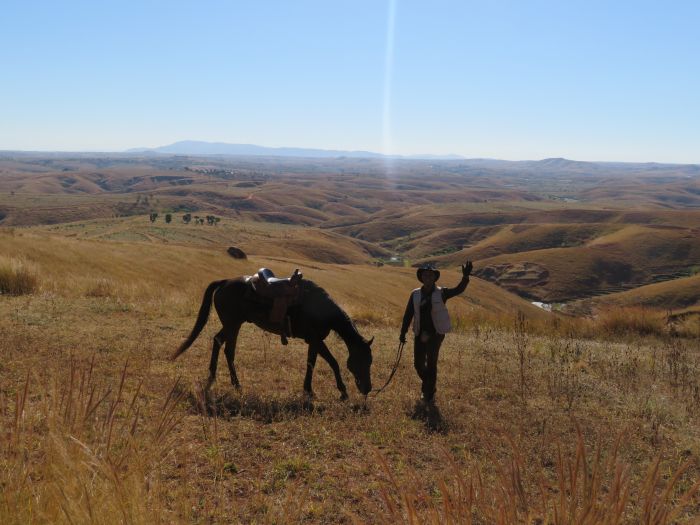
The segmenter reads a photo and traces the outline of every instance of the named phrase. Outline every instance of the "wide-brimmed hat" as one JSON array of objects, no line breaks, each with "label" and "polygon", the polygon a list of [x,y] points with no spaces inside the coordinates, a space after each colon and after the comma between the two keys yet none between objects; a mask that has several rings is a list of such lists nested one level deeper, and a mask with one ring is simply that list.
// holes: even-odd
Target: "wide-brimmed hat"
[{"label": "wide-brimmed hat", "polygon": [[416,273],[417,279],[421,282],[423,282],[422,275],[424,271],[431,271],[435,273],[435,282],[440,278],[440,271],[436,268],[434,264],[430,263],[421,265],[418,269]]}]

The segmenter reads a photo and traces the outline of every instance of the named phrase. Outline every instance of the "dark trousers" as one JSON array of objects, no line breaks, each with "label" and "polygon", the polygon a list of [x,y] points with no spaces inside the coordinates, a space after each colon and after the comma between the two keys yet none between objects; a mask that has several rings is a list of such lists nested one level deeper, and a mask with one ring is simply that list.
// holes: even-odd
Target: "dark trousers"
[{"label": "dark trousers", "polygon": [[414,366],[422,382],[422,392],[424,400],[432,400],[436,391],[437,369],[437,365],[440,348],[445,336],[444,334],[434,334],[425,342],[421,342],[420,337],[415,337],[414,342]]}]

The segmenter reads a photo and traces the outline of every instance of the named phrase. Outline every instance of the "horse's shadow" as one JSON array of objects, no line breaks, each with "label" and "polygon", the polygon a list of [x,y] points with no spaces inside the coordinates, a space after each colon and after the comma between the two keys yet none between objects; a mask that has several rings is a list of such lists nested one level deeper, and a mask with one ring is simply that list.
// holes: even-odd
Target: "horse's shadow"
[{"label": "horse's shadow", "polygon": [[264,398],[254,394],[231,393],[227,392],[215,393],[198,388],[188,390],[182,393],[183,398],[188,405],[191,413],[224,419],[232,419],[238,417],[244,417],[267,423],[286,420],[314,413],[320,413],[324,412],[324,407],[318,406],[306,397],[299,397],[283,399],[277,398]]},{"label": "horse's shadow", "polygon": [[417,401],[409,415],[412,419],[423,422],[428,432],[432,433],[447,434],[448,432],[448,425],[446,421],[443,417],[438,407],[433,403],[426,403],[422,401]]}]

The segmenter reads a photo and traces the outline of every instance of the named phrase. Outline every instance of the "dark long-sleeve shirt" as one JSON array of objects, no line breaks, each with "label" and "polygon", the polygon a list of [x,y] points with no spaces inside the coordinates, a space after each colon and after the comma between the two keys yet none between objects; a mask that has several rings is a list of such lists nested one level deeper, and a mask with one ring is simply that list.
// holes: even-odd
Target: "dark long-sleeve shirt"
[{"label": "dark long-sleeve shirt", "polygon": [[[421,296],[420,301],[420,306],[421,332],[426,332],[430,334],[436,333],[432,317],[432,303],[431,298],[433,291],[427,293],[421,288],[420,292]],[[464,292],[469,282],[469,277],[463,277],[459,284],[453,288],[441,288],[443,302]],[[409,297],[403,319],[401,330],[402,335],[406,334],[414,314],[413,293]]]}]

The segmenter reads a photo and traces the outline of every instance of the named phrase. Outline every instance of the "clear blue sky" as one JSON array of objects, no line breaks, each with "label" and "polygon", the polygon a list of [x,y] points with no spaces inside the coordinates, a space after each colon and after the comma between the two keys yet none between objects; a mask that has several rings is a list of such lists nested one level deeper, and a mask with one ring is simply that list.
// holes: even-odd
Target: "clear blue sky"
[{"label": "clear blue sky", "polygon": [[527,0],[437,1],[412,0],[272,1],[6,1],[0,11],[0,149],[113,151],[134,147],[163,145],[183,139],[336,149],[360,149],[398,153],[455,153],[470,157],[530,159],[558,156],[586,160],[700,162],[700,2]]}]

